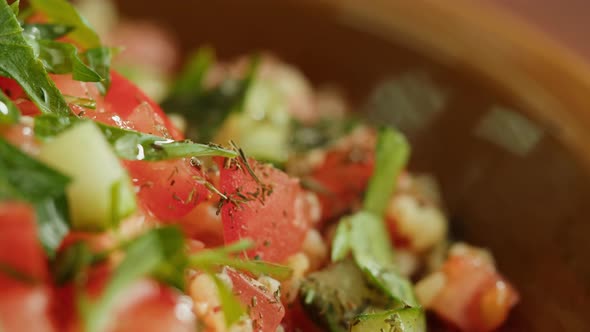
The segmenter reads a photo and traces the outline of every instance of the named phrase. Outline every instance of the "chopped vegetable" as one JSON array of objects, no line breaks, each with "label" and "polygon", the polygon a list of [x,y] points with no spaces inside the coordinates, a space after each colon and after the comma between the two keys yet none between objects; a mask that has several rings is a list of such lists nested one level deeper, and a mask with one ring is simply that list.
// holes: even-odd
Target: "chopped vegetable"
[{"label": "chopped vegetable", "polygon": [[[366,275],[370,283],[381,290],[384,294],[401,303],[408,306],[415,307],[419,305],[413,292],[412,284],[397,272],[394,263],[393,249],[389,241],[389,237],[385,228],[382,220],[367,212],[360,212],[341,221],[343,223],[348,224],[344,230],[337,234],[335,241],[343,242],[347,239],[339,240],[338,236],[344,236],[348,237],[350,250],[355,262]],[[342,258],[342,253],[332,253],[337,258]],[[348,230],[349,234],[342,235]]]},{"label": "chopped vegetable", "polygon": [[[241,241],[231,245],[217,249],[204,250],[194,255],[189,258],[189,265],[193,267],[205,270],[209,270],[216,266],[227,266],[235,268],[241,271],[245,271],[257,276],[268,275],[277,279],[282,280],[286,279],[291,276],[292,271],[287,267],[280,265],[259,261],[255,261],[232,258],[229,254],[235,252],[242,252],[251,247],[252,243],[248,241]],[[241,244],[248,244],[247,248]]]},{"label": "chopped vegetable", "polygon": [[[72,177],[72,183],[66,188],[72,227],[85,230],[104,230],[117,225],[120,220],[134,211],[136,206],[134,194],[128,176],[96,125],[91,122],[83,122],[65,131],[43,145],[40,152],[40,159],[62,171]],[[102,160],[99,165],[95,160]]]},{"label": "chopped vegetable", "polygon": [[375,169],[368,186],[363,205],[364,210],[372,213],[376,216],[383,217],[388,202],[391,195],[395,189],[395,184],[398,179],[399,175],[406,164],[409,156],[409,146],[403,135],[391,129],[384,128],[379,133],[376,151],[376,162]]},{"label": "chopped vegetable", "polygon": [[55,250],[68,231],[67,212],[64,196],[66,185],[71,181],[68,177],[32,158],[8,143],[0,137],[0,200],[15,199],[27,201],[35,205],[38,215],[37,222],[39,226],[39,239],[50,256],[55,255]]},{"label": "chopped vegetable", "polygon": [[19,24],[12,10],[5,1],[0,1],[0,39],[0,71],[4,75],[16,80],[42,112],[47,113],[53,113],[62,115],[69,114],[70,111],[63,97],[55,85],[49,78],[40,60],[36,58],[33,48],[27,43],[22,33],[22,29]]},{"label": "chopped vegetable", "polygon": [[111,77],[110,73],[111,59],[113,55],[113,50],[108,47],[100,46],[102,47],[98,47],[87,49],[83,54],[86,59],[88,66],[101,76],[101,80],[96,84],[101,94],[105,95],[110,87],[111,83]]},{"label": "chopped vegetable", "polygon": [[357,316],[352,324],[350,331],[355,332],[391,331],[416,332],[426,332],[426,323],[424,311],[416,308],[407,308],[403,309],[392,310],[384,312],[364,314]]},{"label": "chopped vegetable", "polygon": [[367,282],[361,270],[350,260],[342,260],[320,271],[310,274],[301,285],[300,298],[307,313],[317,322],[330,331],[347,331],[352,319],[372,306],[384,306],[388,303],[387,299],[374,290]]},{"label": "chopped vegetable", "polygon": [[25,39],[33,49],[36,57],[41,60],[45,68],[49,73],[60,74],[72,73],[74,79],[87,82],[99,82],[104,79],[95,71],[83,62],[78,55],[78,50],[71,44],[58,42],[51,40],[42,39],[38,40],[29,37]]},{"label": "chopped vegetable", "polygon": [[225,242],[230,243],[246,238],[254,239],[255,247],[247,252],[250,258],[258,257],[265,261],[281,263],[289,256],[296,253],[300,248],[310,222],[302,191],[297,181],[274,167],[240,157],[226,169],[224,160],[218,160],[220,171],[220,191],[228,198],[221,201],[221,212]]}]

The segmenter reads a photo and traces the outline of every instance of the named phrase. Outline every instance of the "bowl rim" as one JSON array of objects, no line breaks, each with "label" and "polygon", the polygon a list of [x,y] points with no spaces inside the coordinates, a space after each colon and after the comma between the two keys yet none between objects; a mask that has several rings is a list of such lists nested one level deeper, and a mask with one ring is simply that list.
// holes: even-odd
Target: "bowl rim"
[{"label": "bowl rim", "polygon": [[502,92],[512,98],[523,111],[541,124],[544,130],[548,131],[574,153],[576,157],[590,170],[590,63],[581,56],[529,23],[499,6],[471,0],[454,0],[452,5],[440,0],[418,0],[414,1],[394,0],[291,0],[295,5],[311,7],[335,18],[338,22],[405,46],[423,54],[435,54],[443,65],[462,65],[487,79]]}]

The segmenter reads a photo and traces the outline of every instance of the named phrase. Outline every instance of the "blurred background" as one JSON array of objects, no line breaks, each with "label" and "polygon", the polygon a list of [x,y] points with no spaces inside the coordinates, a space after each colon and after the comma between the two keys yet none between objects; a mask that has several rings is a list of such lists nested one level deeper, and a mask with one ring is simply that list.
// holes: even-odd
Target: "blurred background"
[{"label": "blurred background", "polygon": [[522,17],[532,24],[558,39],[565,45],[575,50],[586,57],[590,59],[590,43],[588,40],[586,32],[590,24],[586,19],[590,11],[590,2],[583,0],[565,0],[561,1],[549,0],[473,0],[477,1],[490,3],[506,9],[519,16]]}]

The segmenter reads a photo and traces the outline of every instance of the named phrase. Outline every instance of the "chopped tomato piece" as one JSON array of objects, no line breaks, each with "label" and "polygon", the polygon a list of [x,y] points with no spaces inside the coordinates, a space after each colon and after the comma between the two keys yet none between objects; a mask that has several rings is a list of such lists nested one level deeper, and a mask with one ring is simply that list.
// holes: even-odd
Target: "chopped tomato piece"
[{"label": "chopped tomato piece", "polygon": [[317,182],[324,190],[318,190],[317,193],[322,209],[322,220],[330,219],[341,215],[349,211],[360,204],[362,197],[374,168],[374,150],[359,150],[352,148],[350,149],[336,149],[327,152],[323,163],[310,174],[311,178]]},{"label": "chopped tomato piece", "polygon": [[[45,281],[47,278],[47,264],[43,250],[37,238],[37,228],[33,209],[24,203],[10,202],[2,202],[0,205],[0,263],[30,277],[39,281]],[[4,276],[0,271],[0,277]]]},{"label": "chopped tomato piece", "polygon": [[472,252],[461,254],[451,254],[440,271],[444,274],[444,285],[433,299],[431,303],[426,305],[444,319],[452,323],[464,331],[491,331],[496,329],[507,319],[510,309],[518,302],[519,296],[515,290],[495,269],[492,262]]},{"label": "chopped tomato piece", "polygon": [[201,182],[205,178],[202,172],[196,168],[190,165],[189,161],[184,159],[176,160],[152,162],[138,161],[127,161],[123,163],[131,174],[134,183],[138,189],[138,196],[144,207],[156,216],[160,221],[175,221],[187,214],[199,203],[209,198],[210,194],[208,190]]},{"label": "chopped tomato piece", "polygon": [[[183,138],[183,136],[172,123],[157,104],[148,97],[131,82],[112,70],[111,75],[112,82],[109,90],[105,97],[105,103],[111,107],[111,111],[124,119],[131,121],[134,125],[136,130],[160,136],[158,132],[167,131],[170,137],[177,140]],[[158,128],[153,125],[163,126],[163,128]]]},{"label": "chopped tomato piece", "polygon": [[231,279],[234,292],[243,304],[249,308],[249,313],[253,323],[254,332],[275,332],[280,324],[285,314],[285,310],[280,300],[279,294],[273,294],[261,284],[257,281],[233,270],[228,269],[227,273]]},{"label": "chopped tomato piece", "polygon": [[[32,331],[49,332],[54,331],[53,325],[49,315],[50,292],[44,284],[47,278],[47,268],[44,253],[37,239],[37,232],[33,210],[23,203],[3,202],[0,206],[0,263],[2,267],[0,271],[0,326],[3,331],[20,332]],[[9,274],[9,270],[22,274],[26,281],[20,277]]]},{"label": "chopped tomato piece", "polygon": [[220,169],[220,189],[228,198],[221,209],[225,243],[229,243],[248,238],[255,242],[255,247],[248,252],[249,257],[253,257],[272,262],[282,262],[288,257],[300,250],[306,233],[310,226],[310,218],[308,212],[308,203],[298,181],[272,166],[259,163],[253,160],[248,161],[260,184],[247,172],[247,166],[240,162],[235,162],[224,168],[224,159],[217,158]]}]

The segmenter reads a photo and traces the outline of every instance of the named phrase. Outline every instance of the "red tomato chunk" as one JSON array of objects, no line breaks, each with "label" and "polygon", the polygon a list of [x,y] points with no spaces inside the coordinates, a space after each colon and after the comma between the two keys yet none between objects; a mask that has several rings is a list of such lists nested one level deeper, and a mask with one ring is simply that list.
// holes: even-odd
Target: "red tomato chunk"
[{"label": "red tomato chunk", "polygon": [[220,190],[230,199],[222,205],[221,209],[225,243],[230,243],[247,238],[252,239],[255,243],[255,247],[247,253],[250,258],[257,258],[271,262],[282,262],[291,255],[299,251],[306,233],[310,226],[306,199],[298,181],[270,165],[261,164],[253,160],[248,162],[261,183],[257,182],[246,170],[246,165],[239,163],[233,163],[228,168],[224,167],[224,159],[217,158],[220,169]]}]

